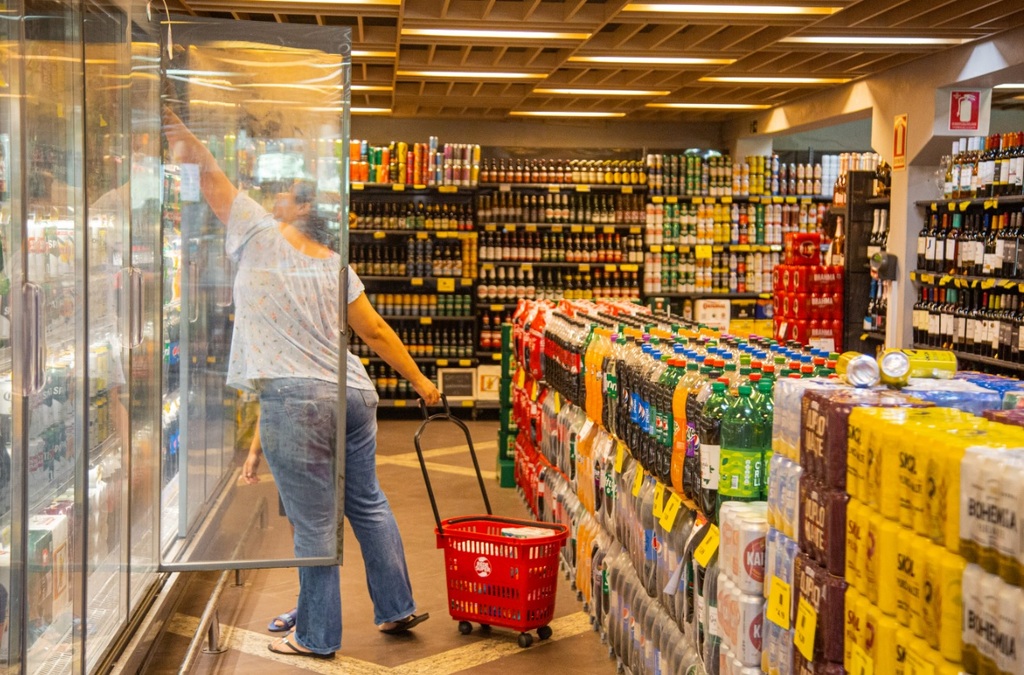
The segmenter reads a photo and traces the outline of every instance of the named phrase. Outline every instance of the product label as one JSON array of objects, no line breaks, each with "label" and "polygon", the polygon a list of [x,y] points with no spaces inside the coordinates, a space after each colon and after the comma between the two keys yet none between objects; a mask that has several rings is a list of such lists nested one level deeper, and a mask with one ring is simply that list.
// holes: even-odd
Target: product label
[{"label": "product label", "polygon": [[693,557],[695,562],[701,566],[706,568],[714,554],[718,549],[720,541],[720,532],[717,526],[711,524],[707,533],[699,546],[695,549]]},{"label": "product label", "polygon": [[701,486],[703,490],[716,491],[719,489],[719,474],[721,459],[721,450],[719,445],[700,445],[701,482]]},{"label": "product label", "polygon": [[769,594],[766,611],[766,619],[788,632],[790,625],[791,597],[791,586],[778,577],[773,575],[770,583]]},{"label": "product label", "polygon": [[809,661],[814,662],[814,642],[817,623],[817,613],[806,599],[801,597],[798,603],[794,639],[794,644],[802,656]]},{"label": "product label", "polygon": [[762,486],[763,462],[761,453],[744,450],[731,450],[724,448],[720,448],[720,477],[718,483],[718,490],[724,496],[745,500],[755,500],[760,499]]}]

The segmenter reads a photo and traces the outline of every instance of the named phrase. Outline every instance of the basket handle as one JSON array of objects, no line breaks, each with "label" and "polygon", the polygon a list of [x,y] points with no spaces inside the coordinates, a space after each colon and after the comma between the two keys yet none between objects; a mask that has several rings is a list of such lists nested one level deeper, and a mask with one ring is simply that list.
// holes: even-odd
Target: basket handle
[{"label": "basket handle", "polygon": [[446,396],[442,392],[441,401],[444,409],[443,413],[428,414],[427,403],[420,397],[419,406],[424,418],[414,437],[414,443],[439,535],[443,536],[443,529],[435,496],[433,491],[421,445],[421,436],[430,423],[437,421],[449,421],[457,425],[464,433],[487,514],[492,516],[492,510],[470,432],[465,423],[460,419],[452,415]]}]

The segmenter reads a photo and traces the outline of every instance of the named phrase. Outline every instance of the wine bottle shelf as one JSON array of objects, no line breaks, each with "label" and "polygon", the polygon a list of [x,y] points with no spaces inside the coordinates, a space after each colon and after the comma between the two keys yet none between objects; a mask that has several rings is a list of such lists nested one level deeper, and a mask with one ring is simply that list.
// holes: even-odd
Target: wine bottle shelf
[{"label": "wine bottle shelf", "polygon": [[443,290],[443,286],[452,286],[453,288],[458,286],[467,287],[471,287],[474,282],[474,278],[460,277],[419,277],[397,276],[364,276],[360,275],[360,279],[365,283],[396,282],[403,282],[415,287],[429,287],[433,289]]},{"label": "wine bottle shelf", "polygon": [[927,272],[915,270],[910,273],[911,280],[924,285],[946,286],[951,284],[959,287],[980,288],[986,289],[998,287],[1008,289],[1016,287],[1020,290],[1024,290],[1024,279],[1019,279],[994,276],[981,276],[954,274],[947,274],[940,272]]},{"label": "wine bottle shelf", "polygon": [[470,230],[444,229],[425,230],[407,229],[368,229],[357,228],[349,230],[349,236],[371,236],[376,239],[382,239],[388,237],[407,237],[414,236],[420,239],[426,239],[432,236],[438,238],[459,238],[471,236],[474,232]]},{"label": "wine bottle shelf", "polygon": [[914,203],[920,207],[940,209],[944,207],[950,210],[965,210],[970,207],[976,207],[980,206],[986,209],[994,209],[1006,206],[1019,206],[1024,205],[1024,195],[1010,195],[1008,196],[954,199],[943,199],[919,201]]},{"label": "wine bottle shelf", "polygon": [[[977,363],[1018,373],[1024,373],[1024,364],[1020,363],[1010,362],[999,359],[964,352],[956,350],[951,350],[956,356],[960,360],[972,363]],[[933,346],[917,343],[913,344],[916,349],[936,349]]]}]

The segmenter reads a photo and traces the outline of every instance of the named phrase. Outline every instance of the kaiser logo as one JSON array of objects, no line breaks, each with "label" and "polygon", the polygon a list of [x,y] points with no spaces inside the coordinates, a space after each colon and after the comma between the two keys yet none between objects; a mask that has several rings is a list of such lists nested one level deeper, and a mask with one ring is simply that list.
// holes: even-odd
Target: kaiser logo
[{"label": "kaiser logo", "polygon": [[490,561],[485,557],[482,556],[477,558],[474,564],[474,569],[479,577],[487,577],[491,575],[492,571],[492,567]]}]

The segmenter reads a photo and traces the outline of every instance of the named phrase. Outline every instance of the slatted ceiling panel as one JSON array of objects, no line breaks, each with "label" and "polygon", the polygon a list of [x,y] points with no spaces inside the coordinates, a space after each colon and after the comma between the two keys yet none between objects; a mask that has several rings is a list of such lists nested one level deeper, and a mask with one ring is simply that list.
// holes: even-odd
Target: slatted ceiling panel
[{"label": "slatted ceiling panel", "polygon": [[[773,74],[866,77],[946,47],[828,46],[780,43],[790,35],[842,34],[887,36],[908,35],[977,39],[1024,24],[1024,0],[778,0],[741,0],[746,4],[807,4],[845,7],[833,15],[778,16],[754,12],[746,15],[687,15],[622,11],[631,0],[407,0],[395,5],[303,4],[282,0],[167,0],[171,10],[207,16],[228,14],[252,19],[352,27],[354,50],[397,52],[394,58],[356,58],[352,70],[353,83],[395,86],[395,92],[353,93],[353,104],[394,109],[394,116],[434,116],[505,120],[510,111],[531,109],[628,112],[628,119],[714,121],[729,119],[738,113],[645,108],[647,102],[785,103],[806,96],[813,89],[788,85],[705,84],[696,81],[703,75]],[[399,34],[404,26],[439,29],[548,30],[593,33],[587,41],[534,41],[437,38]],[[689,66],[653,66],[618,63],[603,64],[568,62],[575,55],[628,56],[697,56],[739,59],[733,65]],[[523,82],[397,77],[396,70],[449,70],[534,72],[547,75],[545,79]],[[538,86],[670,90],[670,96],[644,98],[551,96],[530,93]],[[1024,107],[1024,102],[1000,93],[992,105]]]}]

